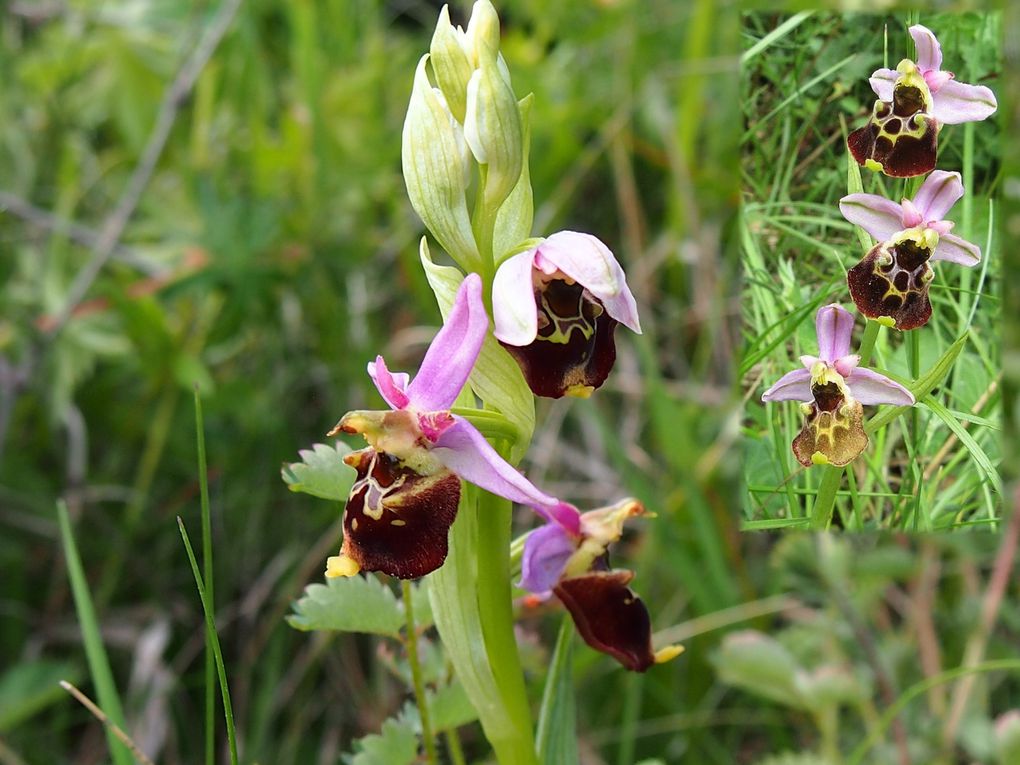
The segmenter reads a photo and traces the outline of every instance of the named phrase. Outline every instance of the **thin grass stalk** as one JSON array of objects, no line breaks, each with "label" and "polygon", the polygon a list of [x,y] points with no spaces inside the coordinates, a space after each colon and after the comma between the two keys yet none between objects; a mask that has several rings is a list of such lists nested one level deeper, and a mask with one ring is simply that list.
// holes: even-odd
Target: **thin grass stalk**
[{"label": "thin grass stalk", "polygon": [[[213,560],[207,463],[203,416],[200,397],[196,386],[194,393],[198,468],[200,489],[203,567],[204,581],[210,604],[215,608],[213,577]],[[205,639],[205,765],[215,765],[215,721],[216,703],[215,696],[216,684],[213,642],[214,635],[206,625]]]},{"label": "thin grass stalk", "polygon": [[406,649],[411,670],[413,687],[421,721],[422,734],[426,755],[426,761],[431,765],[437,765],[438,759],[433,732],[431,728],[430,715],[418,650],[417,633],[413,608],[413,595],[410,580],[405,579],[401,581],[407,633],[406,638]]},{"label": "thin grass stalk", "polygon": [[203,609],[207,629],[212,633],[214,655],[220,687],[226,725],[231,765],[238,765],[238,756],[234,720],[230,695],[221,648],[215,628],[214,615],[211,604],[208,599],[202,576],[188,535],[182,518],[178,516],[178,524],[198,590]]}]

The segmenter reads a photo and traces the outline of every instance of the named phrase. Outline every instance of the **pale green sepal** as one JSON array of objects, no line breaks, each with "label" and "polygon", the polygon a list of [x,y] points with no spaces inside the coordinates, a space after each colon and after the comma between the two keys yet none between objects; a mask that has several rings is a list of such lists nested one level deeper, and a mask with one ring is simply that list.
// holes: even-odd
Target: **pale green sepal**
[{"label": "pale green sepal", "polygon": [[473,6],[466,33],[467,40],[472,53],[472,64],[477,67],[481,58],[480,50],[483,45],[488,47],[494,51],[498,51],[501,37],[499,19],[496,9],[489,0],[477,0]]},{"label": "pale green sepal", "polygon": [[452,113],[459,123],[463,124],[465,117],[467,85],[473,70],[467,49],[467,39],[465,33],[451,24],[448,6],[443,6],[430,46],[430,60],[437,84],[441,90]]},{"label": "pale green sepal", "polygon": [[471,489],[462,492],[458,513],[449,535],[449,551],[445,564],[426,578],[432,611],[442,644],[458,678],[478,715],[487,739],[491,742],[499,762],[533,762],[535,755],[516,751],[514,728],[503,702],[490,662],[483,636],[483,628],[477,602],[477,576],[474,549],[477,543],[476,493]]},{"label": "pale green sepal", "polygon": [[438,92],[433,89],[425,70],[430,55],[426,54],[419,60],[402,136],[402,157],[403,173],[409,197],[414,209],[444,249],[467,270],[475,270],[480,260],[472,231],[465,193],[469,176],[464,163],[462,131]]},{"label": "pale green sepal", "polygon": [[476,41],[479,49],[479,66],[471,76],[467,89],[467,102],[464,126],[464,136],[477,162],[486,166],[484,196],[486,207],[496,209],[504,202],[521,176],[523,152],[523,132],[517,102],[512,89],[498,67],[496,51],[483,42]]},{"label": "pale green sepal", "polygon": [[497,265],[510,255],[530,248],[519,249],[518,245],[530,235],[534,216],[533,192],[530,180],[529,158],[530,152],[530,111],[534,98],[533,93],[518,101],[518,108],[522,130],[522,164],[520,176],[515,186],[497,212],[493,236],[493,253]]},{"label": "pale green sepal", "polygon": [[[468,381],[475,395],[489,406],[499,411],[516,428],[518,435],[511,448],[510,457],[511,464],[517,464],[528,449],[535,424],[534,398],[517,364],[490,333],[486,337],[477,361]],[[426,239],[422,237],[420,248],[420,256],[429,284],[436,296],[439,307],[444,319],[450,311],[463,276],[456,268],[437,265],[432,261]]]}]

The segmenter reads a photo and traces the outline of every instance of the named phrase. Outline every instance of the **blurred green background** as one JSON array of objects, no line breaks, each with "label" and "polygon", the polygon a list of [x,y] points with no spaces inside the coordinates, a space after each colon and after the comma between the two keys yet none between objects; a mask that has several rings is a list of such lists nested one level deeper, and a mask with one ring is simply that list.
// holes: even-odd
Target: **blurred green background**
[{"label": "blurred green background", "polygon": [[[65,677],[92,694],[56,523],[55,501],[66,499],[132,736],[159,763],[196,763],[203,757],[202,613],[175,523],[178,514],[198,536],[198,494],[192,392],[196,385],[204,401],[212,498],[218,620],[245,763],[332,763],[407,701],[386,648],[375,639],[295,632],[282,620],[306,583],[320,581],[323,561],[339,544],[339,507],[287,492],[279,467],[318,440],[347,409],[382,405],[363,369],[380,352],[395,369],[414,370],[439,318],[416,257],[421,227],[406,198],[400,173],[400,131],[415,63],[427,47],[438,8],[425,2],[248,0],[231,19],[210,2],[71,2],[6,2],[0,14],[0,764],[96,763],[108,759],[102,728],[55,684]],[[756,763],[792,750],[805,765],[859,745],[865,732],[877,732],[879,747],[896,746],[876,719],[888,678],[894,695],[967,660],[1008,657],[1020,634],[1016,581],[992,588],[992,564],[1016,573],[1013,553],[991,536],[949,541],[778,539],[737,533],[740,461],[731,369],[739,310],[735,217],[739,180],[739,14],[732,3],[512,0],[496,4],[503,20],[503,49],[519,96],[534,91],[531,164],[538,235],[569,227],[597,234],[621,257],[641,310],[644,336],[620,333],[615,374],[590,402],[541,402],[535,443],[523,467],[541,487],[587,508],[632,493],[656,512],[614,553],[630,568],[662,639],[683,640],[687,654],[640,677],[580,645],[576,651],[579,733],[585,763]],[[998,672],[963,691],[944,685],[968,712],[948,743],[941,740],[947,705],[931,699],[908,706],[912,752],[997,761],[990,721],[1020,703],[1018,679]],[[787,674],[765,676],[768,689],[816,672],[853,676],[830,698],[762,692],[761,636],[723,643],[727,631],[751,627],[782,641]],[[520,629],[536,701],[558,619],[529,615]],[[197,45],[223,19],[225,33],[189,91],[166,97]],[[150,177],[137,175],[158,124],[170,127]],[[461,731],[469,761],[483,761],[487,750],[476,726]],[[939,650],[927,664],[916,660],[919,629]],[[458,3],[453,20],[464,23],[469,4]]]}]

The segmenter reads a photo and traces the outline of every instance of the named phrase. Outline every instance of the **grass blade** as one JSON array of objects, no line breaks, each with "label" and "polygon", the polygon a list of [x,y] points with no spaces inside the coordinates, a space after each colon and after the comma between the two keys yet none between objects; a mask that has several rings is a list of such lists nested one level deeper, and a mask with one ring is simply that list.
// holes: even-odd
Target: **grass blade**
[{"label": "grass blade", "polygon": [[561,624],[554,653],[545,684],[537,728],[537,744],[540,762],[546,765],[553,765],[578,761],[576,730],[576,706],[575,691],[571,672],[572,664],[574,627],[570,617],[565,616]]},{"label": "grass blade", "polygon": [[[215,608],[210,510],[204,424],[200,396],[196,385],[194,392],[198,469],[200,488],[203,566],[205,587],[210,607]],[[205,645],[205,757],[206,765],[215,765],[215,663],[213,647],[214,633],[206,625]]]},{"label": "grass blade", "polygon": [[193,549],[182,519],[178,515],[178,524],[197,586],[203,609],[207,629],[212,636],[212,646],[220,687],[226,723],[231,765],[237,765],[238,759],[235,730],[229,690],[220,644],[216,633],[212,610]]},{"label": "grass blade", "polygon": [[[57,503],[58,521],[76,610],[81,628],[87,661],[100,707],[116,728],[125,729],[124,715],[103,642],[85,574],[73,535],[66,505],[62,500]],[[128,748],[115,736],[110,727],[106,727],[107,740],[114,765],[132,765],[133,758]]]}]

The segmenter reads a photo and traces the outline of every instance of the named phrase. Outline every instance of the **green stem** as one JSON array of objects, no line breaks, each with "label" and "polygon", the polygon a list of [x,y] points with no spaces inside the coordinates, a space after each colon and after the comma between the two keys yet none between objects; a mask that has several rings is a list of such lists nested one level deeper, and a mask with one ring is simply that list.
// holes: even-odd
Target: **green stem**
[{"label": "green stem", "polygon": [[826,466],[825,471],[818,488],[810,520],[810,529],[821,530],[827,529],[831,521],[837,494],[845,467]]},{"label": "green stem", "polygon": [[860,357],[859,365],[863,367],[869,366],[880,330],[882,326],[879,322],[867,319],[864,334],[862,338],[858,353]]},{"label": "green stem", "polygon": [[462,746],[456,729],[450,729],[445,732],[445,736],[447,744],[447,749],[452,765],[466,765],[466,760]]},{"label": "green stem", "polygon": [[437,751],[430,721],[430,717],[418,650],[417,633],[413,609],[413,595],[410,580],[401,580],[407,631],[406,646],[416,701],[419,711],[427,762],[431,765],[438,765]]},{"label": "green stem", "polygon": [[487,651],[495,678],[516,743],[515,762],[536,763],[531,715],[514,630],[510,574],[510,545],[512,504],[508,501],[484,492],[480,496],[478,517],[477,560],[477,591],[480,617]]}]

